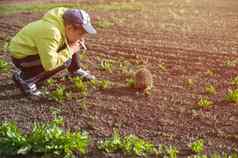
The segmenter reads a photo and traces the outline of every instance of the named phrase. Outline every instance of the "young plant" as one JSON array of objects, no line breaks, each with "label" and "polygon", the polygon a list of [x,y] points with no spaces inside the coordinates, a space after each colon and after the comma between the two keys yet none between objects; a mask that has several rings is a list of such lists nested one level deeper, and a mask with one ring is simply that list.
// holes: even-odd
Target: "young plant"
[{"label": "young plant", "polygon": [[122,139],[120,135],[118,130],[114,130],[113,132],[113,136],[110,138],[106,140],[98,142],[97,147],[99,150],[103,150],[107,152],[108,153],[112,153],[117,151],[121,149],[122,147]]},{"label": "young plant", "polygon": [[8,62],[4,61],[6,60],[0,59],[0,72],[5,72],[9,69],[10,65],[9,66]]},{"label": "young plant", "polygon": [[157,150],[154,145],[141,139],[134,135],[128,135],[130,136],[126,136],[123,140],[123,147],[122,149],[126,154],[131,155],[140,156],[144,156],[148,155],[155,154]]},{"label": "young plant", "polygon": [[214,72],[212,70],[208,69],[206,73],[208,76],[214,76]]},{"label": "young plant", "polygon": [[79,92],[84,96],[87,96],[88,92],[88,90],[87,86],[80,77],[74,77],[73,79],[72,77],[72,82],[73,80],[74,84]]},{"label": "young plant", "polygon": [[226,62],[225,60],[224,66],[228,68],[236,67],[237,63],[238,65],[238,60],[227,60]]},{"label": "young plant", "polygon": [[233,90],[229,89],[227,94],[225,96],[225,100],[230,101],[228,102],[233,102],[237,104],[238,102],[238,89]]},{"label": "young plant", "polygon": [[115,152],[120,150],[127,155],[134,156],[146,156],[150,154],[154,154],[157,153],[157,150],[154,145],[143,140],[134,135],[129,135],[122,138],[116,130],[116,132],[114,131],[113,137],[106,140],[102,141],[98,144],[98,148],[107,152]]},{"label": "young plant", "polygon": [[100,66],[99,68],[105,71],[107,71],[111,73],[112,73],[112,66],[113,64],[111,60],[108,60],[105,59],[101,60],[99,67]]},{"label": "young plant", "polygon": [[55,114],[54,118],[51,122],[44,124],[46,123],[35,123],[34,122],[32,131],[28,136],[28,141],[30,145],[31,143],[31,151],[34,153],[45,153],[52,154],[60,156],[61,155],[65,157],[74,157],[74,151],[78,151],[82,154],[85,154],[87,150],[87,147],[89,143],[89,138],[87,133],[85,132],[78,132],[72,133],[69,131],[65,131],[59,126],[62,126],[64,122],[62,117],[61,117],[56,114]]},{"label": "young plant", "polygon": [[57,83],[56,82],[54,79],[48,79],[47,82],[48,85],[51,86]]},{"label": "young plant", "polygon": [[128,79],[127,80],[127,84],[129,88],[134,88],[136,84],[136,81],[134,79],[130,78]]},{"label": "young plant", "polygon": [[185,84],[186,84],[187,87],[190,88],[194,85],[194,80],[190,79],[187,79]]},{"label": "young plant", "polygon": [[207,85],[205,88],[205,92],[208,94],[212,95],[216,94],[216,90],[214,86],[211,84]]},{"label": "young plant", "polygon": [[100,80],[96,81],[98,82],[98,88],[102,90],[106,89],[110,87],[111,83],[109,80]]},{"label": "young plant", "polygon": [[231,84],[237,86],[238,86],[238,76],[236,76],[233,80],[232,78]]},{"label": "young plant", "polygon": [[63,86],[58,85],[56,89],[49,93],[50,97],[54,100],[58,102],[62,102],[63,101],[67,98],[68,94],[65,90],[65,87]]},{"label": "young plant", "polygon": [[176,149],[176,147],[169,146],[169,148],[168,146],[166,150],[169,157],[170,158],[176,158],[178,153],[180,152]]},{"label": "young plant", "polygon": [[0,125],[0,155],[10,155],[25,154],[30,150],[30,146],[28,144],[27,139],[18,128],[17,128],[15,123],[11,122],[5,122]]},{"label": "young plant", "polygon": [[200,153],[204,151],[204,140],[203,139],[199,139],[195,141],[190,144],[189,145],[189,146],[193,152],[198,153]]},{"label": "young plant", "polygon": [[159,68],[163,71],[165,71],[163,72],[167,71],[167,69],[165,65],[163,64],[159,64]]},{"label": "young plant", "polygon": [[202,108],[208,108],[212,106],[213,104],[214,103],[207,98],[200,98],[199,103],[198,101],[198,106]]}]

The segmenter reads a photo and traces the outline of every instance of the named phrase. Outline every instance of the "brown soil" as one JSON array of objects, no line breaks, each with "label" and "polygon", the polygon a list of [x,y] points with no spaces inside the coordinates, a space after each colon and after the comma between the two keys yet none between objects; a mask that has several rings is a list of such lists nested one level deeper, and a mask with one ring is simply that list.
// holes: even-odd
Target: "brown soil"
[{"label": "brown soil", "polygon": [[[48,121],[51,117],[49,109],[55,107],[61,109],[66,122],[65,127],[75,130],[79,128],[86,129],[97,140],[111,134],[114,127],[119,128],[122,134],[132,133],[151,141],[156,144],[173,144],[183,153],[187,148],[187,144],[196,138],[203,138],[206,142],[206,153],[238,150],[238,108],[236,104],[225,102],[224,97],[229,88],[236,88],[229,82],[237,75],[238,67],[228,68],[223,64],[228,60],[235,60],[238,56],[238,0],[203,0],[194,2],[190,1],[149,1],[143,0],[144,10],[136,12],[92,12],[93,20],[104,18],[115,21],[115,25],[109,29],[98,29],[98,36],[90,36],[87,41],[89,49],[88,53],[91,64],[89,68],[98,78],[108,79],[116,83],[124,84],[125,86],[117,87],[92,93],[86,100],[87,108],[82,108],[78,100],[72,100],[60,104],[43,99],[29,99],[20,94],[11,80],[10,74],[1,75],[0,90],[0,120],[16,120],[21,128],[28,130],[33,121]],[[150,68],[154,76],[154,87],[153,94],[147,97],[125,88],[126,83],[123,79],[123,75],[119,73],[107,73],[95,69],[96,57],[127,60],[135,63],[141,60],[149,60]],[[40,17],[42,14],[35,14],[19,13],[19,14],[0,17],[0,40],[4,41],[8,35],[12,36],[27,23]],[[215,103],[213,107],[206,109],[198,109],[197,103],[201,97],[207,97]],[[208,96],[204,91],[204,87],[211,82],[216,88],[217,94]],[[195,83],[190,87],[186,84],[189,78]],[[9,59],[8,54],[0,54],[0,56]],[[115,17],[124,20],[119,22]],[[212,71],[213,75],[209,75],[208,71]],[[115,153],[114,157],[121,157]]]}]

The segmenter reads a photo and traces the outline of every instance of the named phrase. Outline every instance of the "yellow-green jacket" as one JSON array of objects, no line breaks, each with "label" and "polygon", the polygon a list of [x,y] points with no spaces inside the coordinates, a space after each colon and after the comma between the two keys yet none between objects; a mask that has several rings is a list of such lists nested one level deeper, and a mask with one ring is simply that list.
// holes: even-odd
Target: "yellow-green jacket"
[{"label": "yellow-green jacket", "polygon": [[[51,10],[44,15],[42,19],[36,21],[29,24],[19,31],[16,35],[11,41],[9,45],[8,49],[10,53],[14,58],[21,59],[30,55],[35,55],[39,54],[42,65],[46,71],[50,71],[60,66],[70,58],[72,57],[72,53],[70,50],[66,40],[65,32],[64,28],[63,15],[67,8],[61,8],[56,8]],[[58,51],[66,43],[66,48],[62,50]]]}]

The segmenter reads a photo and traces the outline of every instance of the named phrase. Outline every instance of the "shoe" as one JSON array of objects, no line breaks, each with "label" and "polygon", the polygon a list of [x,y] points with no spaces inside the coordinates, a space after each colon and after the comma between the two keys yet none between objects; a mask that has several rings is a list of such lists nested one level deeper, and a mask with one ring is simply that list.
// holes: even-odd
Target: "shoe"
[{"label": "shoe", "polygon": [[37,88],[36,84],[32,83],[28,83],[22,79],[21,74],[22,73],[16,72],[15,72],[12,77],[13,80],[17,86],[17,87],[21,88],[20,89],[24,94],[30,96],[28,95],[33,96],[39,96],[43,94],[37,89]]},{"label": "shoe", "polygon": [[73,72],[71,72],[69,73],[69,77],[79,77],[83,79],[81,80],[87,81],[94,80],[97,78],[93,75],[89,73],[91,72],[81,69],[83,68],[81,68]]}]

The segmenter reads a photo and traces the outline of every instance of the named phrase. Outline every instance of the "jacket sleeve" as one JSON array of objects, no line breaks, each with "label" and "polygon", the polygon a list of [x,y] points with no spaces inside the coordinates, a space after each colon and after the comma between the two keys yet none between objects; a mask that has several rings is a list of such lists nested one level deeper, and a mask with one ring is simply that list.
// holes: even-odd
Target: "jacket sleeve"
[{"label": "jacket sleeve", "polygon": [[44,35],[39,38],[38,37],[38,41],[36,41],[36,44],[40,58],[43,67],[46,71],[50,71],[53,70],[58,67],[62,65],[69,59],[72,57],[72,53],[69,49],[68,46],[64,49],[59,52],[57,52],[57,51],[59,47],[61,38],[62,38],[60,33],[56,31],[47,31],[47,34]]}]

